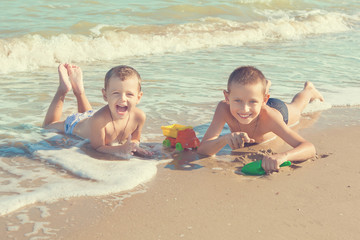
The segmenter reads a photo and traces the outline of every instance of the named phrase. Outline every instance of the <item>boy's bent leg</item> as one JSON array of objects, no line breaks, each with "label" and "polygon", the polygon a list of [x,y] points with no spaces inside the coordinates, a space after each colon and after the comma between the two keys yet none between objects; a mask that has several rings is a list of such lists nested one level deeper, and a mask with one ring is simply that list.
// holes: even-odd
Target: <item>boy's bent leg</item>
[{"label": "boy's bent leg", "polygon": [[81,113],[91,110],[92,108],[85,94],[85,93],[81,94],[75,94],[76,98],[77,98],[78,112]]},{"label": "boy's bent leg", "polygon": [[61,117],[62,113],[63,106],[66,94],[72,89],[71,84],[68,77],[67,70],[64,64],[60,64],[58,68],[59,76],[59,86],[55,95],[49,107],[43,123],[43,127],[47,127],[48,125],[59,121]]},{"label": "boy's bent leg", "polygon": [[73,92],[77,99],[78,111],[78,112],[82,113],[88,111],[92,109],[91,105],[88,100],[85,94],[85,91],[83,81],[82,71],[80,67],[73,65],[68,65],[67,70],[68,68],[69,76],[73,90]]},{"label": "boy's bent leg", "polygon": [[298,121],[300,117],[302,112],[309,103],[317,99],[321,100],[319,101],[324,101],[324,98],[311,82],[305,82],[303,90],[295,95],[290,104],[287,104],[289,113],[289,123],[290,125]]}]

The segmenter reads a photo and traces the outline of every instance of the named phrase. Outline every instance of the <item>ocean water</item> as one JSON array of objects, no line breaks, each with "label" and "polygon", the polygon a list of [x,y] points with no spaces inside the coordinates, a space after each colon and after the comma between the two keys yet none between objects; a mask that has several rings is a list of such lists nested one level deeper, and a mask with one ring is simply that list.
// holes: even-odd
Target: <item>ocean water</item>
[{"label": "ocean water", "polygon": [[[288,0],[188,1],[163,0],[151,1],[83,1],[55,0],[50,2],[42,0],[14,1],[5,0],[1,2],[3,9],[0,20],[0,215],[4,215],[38,202],[51,202],[70,197],[107,195],[133,189],[155,177],[158,165],[170,159],[170,154],[161,154],[162,131],[159,126],[177,123],[199,127],[198,137],[203,136],[206,124],[210,122],[216,105],[223,97],[222,90],[226,88],[227,79],[232,70],[241,65],[255,65],[272,81],[271,95],[289,101],[302,88],[305,81],[312,81],[325,97],[326,103],[316,103],[308,105],[307,112],[333,107],[360,106],[360,100],[360,3],[356,0],[345,1],[325,0]],[[147,122],[143,131],[142,140],[147,147],[152,147],[157,153],[154,159],[148,160],[133,158],[128,161],[111,161],[109,156],[100,157],[86,147],[86,141],[43,130],[41,124],[58,84],[57,65],[63,61],[79,65],[83,70],[87,95],[94,108],[98,109],[105,104],[101,96],[104,74],[113,66],[123,64],[135,67],[142,76],[144,96],[139,106],[147,115]],[[76,99],[69,93],[64,108],[64,117],[76,110]]]}]

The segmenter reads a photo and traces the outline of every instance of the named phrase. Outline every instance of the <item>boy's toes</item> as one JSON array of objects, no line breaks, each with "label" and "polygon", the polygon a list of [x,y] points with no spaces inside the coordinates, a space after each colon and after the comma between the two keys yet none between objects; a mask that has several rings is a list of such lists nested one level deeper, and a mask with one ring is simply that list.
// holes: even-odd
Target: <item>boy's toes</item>
[{"label": "boy's toes", "polygon": [[72,86],[69,80],[67,69],[66,70],[65,64],[61,64],[58,66],[59,80],[59,88],[62,92],[66,93],[71,90]]}]

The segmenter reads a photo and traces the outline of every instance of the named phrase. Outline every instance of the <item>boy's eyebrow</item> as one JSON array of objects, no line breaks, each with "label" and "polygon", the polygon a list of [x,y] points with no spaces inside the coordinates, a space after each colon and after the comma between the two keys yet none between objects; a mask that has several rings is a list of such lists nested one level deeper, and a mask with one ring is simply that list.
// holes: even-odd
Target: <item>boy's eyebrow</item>
[{"label": "boy's eyebrow", "polygon": [[[129,93],[135,93],[135,91],[130,90],[126,90],[121,92]],[[114,90],[113,89],[112,93],[116,92],[120,92],[122,91],[118,89]]]},{"label": "boy's eyebrow", "polygon": [[[240,97],[242,96],[235,96],[234,99],[237,100],[244,100]],[[250,98],[249,101],[258,101],[258,99],[256,98]]]},{"label": "boy's eyebrow", "polygon": [[234,97],[234,100],[242,100],[242,98],[240,97]]}]

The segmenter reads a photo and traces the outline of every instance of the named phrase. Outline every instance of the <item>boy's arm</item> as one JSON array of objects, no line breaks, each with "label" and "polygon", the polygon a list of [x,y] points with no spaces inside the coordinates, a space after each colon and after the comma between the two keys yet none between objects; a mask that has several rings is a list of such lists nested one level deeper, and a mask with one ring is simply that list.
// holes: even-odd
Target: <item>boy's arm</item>
[{"label": "boy's arm", "polygon": [[99,152],[106,153],[116,155],[122,157],[126,157],[126,159],[129,155],[133,155],[134,152],[137,152],[137,148],[138,148],[136,143],[131,141],[131,136],[130,134],[127,140],[124,144],[120,145],[112,146],[107,145],[103,145],[95,149]]},{"label": "boy's arm", "polygon": [[140,154],[142,156],[149,156],[153,155],[153,153],[144,149],[139,146],[140,142],[142,129],[144,125],[146,120],[146,116],[144,112],[141,110],[139,108],[135,115],[135,118],[137,123],[137,127],[133,133],[131,135],[131,141],[136,144],[135,150],[136,148],[136,153]]},{"label": "boy's arm", "polygon": [[132,131],[132,141],[135,142],[139,143],[140,142],[142,129],[144,125],[146,120],[146,116],[144,112],[142,110],[138,109],[137,110],[135,114],[135,119],[137,126],[137,127],[133,133]]},{"label": "boy's arm", "polygon": [[220,151],[227,143],[226,136],[219,136],[226,122],[224,117],[226,113],[225,112],[224,106],[225,102],[220,102],[217,107],[214,114],[213,119],[201,142],[199,147],[198,147],[197,151],[199,154],[208,155],[213,155]]},{"label": "boy's arm", "polygon": [[294,148],[290,150],[281,153],[268,156],[264,156],[262,166],[267,172],[279,169],[279,165],[286,161],[301,160],[305,160],[315,156],[316,152],[314,145],[303,138],[297,133],[288,126],[281,120],[275,120],[271,126],[271,130],[288,144]]},{"label": "boy's arm", "polygon": [[287,158],[285,159],[290,161],[295,160],[305,160],[315,156],[316,152],[314,145],[306,140],[293,130],[289,127],[287,126],[284,128],[279,128],[274,129],[274,133],[284,140],[286,142],[291,146],[294,148],[290,150],[282,153]]}]

